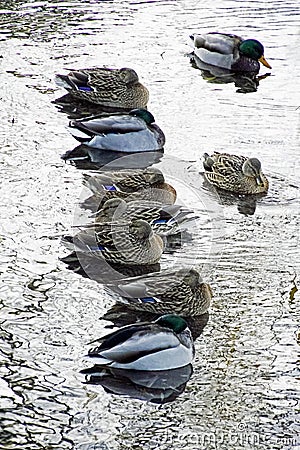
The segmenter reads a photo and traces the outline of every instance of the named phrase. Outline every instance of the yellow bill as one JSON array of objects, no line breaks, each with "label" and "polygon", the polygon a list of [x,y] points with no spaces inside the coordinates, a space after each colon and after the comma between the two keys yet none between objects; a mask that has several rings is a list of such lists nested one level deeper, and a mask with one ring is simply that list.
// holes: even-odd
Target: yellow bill
[{"label": "yellow bill", "polygon": [[260,62],[265,66],[270,69],[272,69],[272,68],[268,62],[266,60],[263,54],[259,59],[259,63]]}]

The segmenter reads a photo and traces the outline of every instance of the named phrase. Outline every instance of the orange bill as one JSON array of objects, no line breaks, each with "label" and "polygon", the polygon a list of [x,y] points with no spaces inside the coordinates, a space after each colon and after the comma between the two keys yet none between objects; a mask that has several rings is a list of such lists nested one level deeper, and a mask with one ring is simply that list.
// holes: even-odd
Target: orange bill
[{"label": "orange bill", "polygon": [[268,62],[266,60],[263,54],[260,59],[259,57],[259,62],[260,62],[265,66],[270,69],[272,69],[272,68]]}]

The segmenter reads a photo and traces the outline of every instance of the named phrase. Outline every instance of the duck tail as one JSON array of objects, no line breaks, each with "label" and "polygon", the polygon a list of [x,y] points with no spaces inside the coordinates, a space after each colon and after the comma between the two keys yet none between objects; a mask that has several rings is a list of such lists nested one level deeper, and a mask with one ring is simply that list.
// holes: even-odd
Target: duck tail
[{"label": "duck tail", "polygon": [[206,171],[212,171],[212,165],[214,164],[214,160],[213,159],[208,153],[204,153],[203,156],[204,160],[203,162],[203,166]]},{"label": "duck tail", "polygon": [[68,75],[63,75],[57,74],[55,77],[55,81],[58,86],[63,88],[69,91],[72,90],[77,90],[78,88],[77,86]]},{"label": "duck tail", "polygon": [[79,122],[75,120],[69,122],[69,126],[67,128],[70,133],[77,141],[82,142],[90,141],[94,134],[88,130],[83,127],[80,122]]}]

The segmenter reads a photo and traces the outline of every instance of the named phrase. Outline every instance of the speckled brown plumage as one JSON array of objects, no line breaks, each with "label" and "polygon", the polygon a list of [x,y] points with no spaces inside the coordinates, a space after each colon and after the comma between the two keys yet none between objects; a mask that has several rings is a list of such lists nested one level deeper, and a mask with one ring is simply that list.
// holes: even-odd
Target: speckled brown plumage
[{"label": "speckled brown plumage", "polygon": [[137,73],[131,68],[112,69],[106,68],[91,68],[85,69],[74,70],[65,75],[56,75],[56,83],[60,86],[65,88],[75,98],[79,100],[84,100],[96,104],[108,107],[122,108],[126,109],[141,108],[146,108],[149,98],[149,93],[146,87],[140,83]]}]

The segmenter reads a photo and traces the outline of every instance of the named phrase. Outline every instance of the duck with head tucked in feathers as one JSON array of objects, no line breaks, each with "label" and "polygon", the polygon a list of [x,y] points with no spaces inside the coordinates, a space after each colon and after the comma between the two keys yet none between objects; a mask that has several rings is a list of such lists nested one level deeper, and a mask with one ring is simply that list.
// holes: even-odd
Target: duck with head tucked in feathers
[{"label": "duck with head tucked in feathers", "polygon": [[92,228],[88,228],[79,232],[74,236],[64,236],[63,241],[66,247],[71,248],[72,251],[84,252],[105,260],[110,263],[130,266],[139,265],[149,265],[158,263],[163,252],[164,244],[162,238],[154,233],[149,223],[141,219],[135,220],[130,223],[123,222],[115,223],[99,224]]},{"label": "duck with head tucked in feathers", "polygon": [[128,114],[118,115],[113,115],[106,117],[96,117],[80,120],[76,120],[70,121],[68,129],[75,138],[86,146],[105,151],[116,151],[124,153],[145,152],[150,152],[162,150],[165,143],[165,136],[162,130],[155,124],[155,120],[153,116],[148,110],[140,108],[131,110]]},{"label": "duck with head tucked in feathers", "polygon": [[258,40],[252,39],[244,39],[236,35],[216,32],[209,32],[211,33],[199,34],[195,34],[190,36],[193,42],[193,54],[205,63],[210,65],[219,67],[236,72],[259,72],[259,61],[267,68],[271,69],[271,67],[264,57],[264,47]]},{"label": "duck with head tucked in feathers", "polygon": [[180,205],[163,205],[159,202],[142,200],[135,200],[128,202],[120,198],[113,198],[106,201],[103,206],[95,215],[95,223],[102,223],[118,221],[127,221],[141,219],[147,221],[152,227],[152,228],[157,234],[166,236],[178,233],[182,229],[183,225],[197,218],[192,211]]},{"label": "duck with head tucked in feathers", "polygon": [[215,186],[224,190],[239,194],[258,194],[267,192],[269,184],[266,176],[262,173],[260,161],[256,158],[248,158],[244,156],[234,155],[223,153],[214,152],[211,156],[206,153],[204,155],[203,165],[205,170],[204,175],[207,180]]},{"label": "duck with head tucked in feathers", "polygon": [[137,73],[131,68],[112,69],[110,68],[90,68],[86,69],[73,70],[66,75],[57,74],[55,80],[57,85],[66,89],[72,97],[78,100],[82,100],[105,107],[121,109],[146,108],[149,98],[149,94],[148,90],[144,85],[140,83]]},{"label": "duck with head tucked in feathers", "polygon": [[111,290],[119,294],[121,298],[117,299],[117,303],[123,303],[130,309],[141,311],[146,311],[158,314],[174,313],[184,317],[193,316],[198,316],[206,313],[210,305],[212,296],[211,286],[203,281],[198,270],[192,268],[190,269],[168,270],[163,272],[153,273],[148,275],[125,280],[120,280],[112,285],[107,285]]},{"label": "duck with head tucked in feathers", "polygon": [[186,366],[192,362],[195,351],[191,333],[184,319],[179,316],[170,314],[161,317],[153,322],[143,322],[125,326],[112,333],[100,338],[100,345],[88,351],[88,356],[92,358],[94,364],[123,369],[154,371],[173,369]]}]

